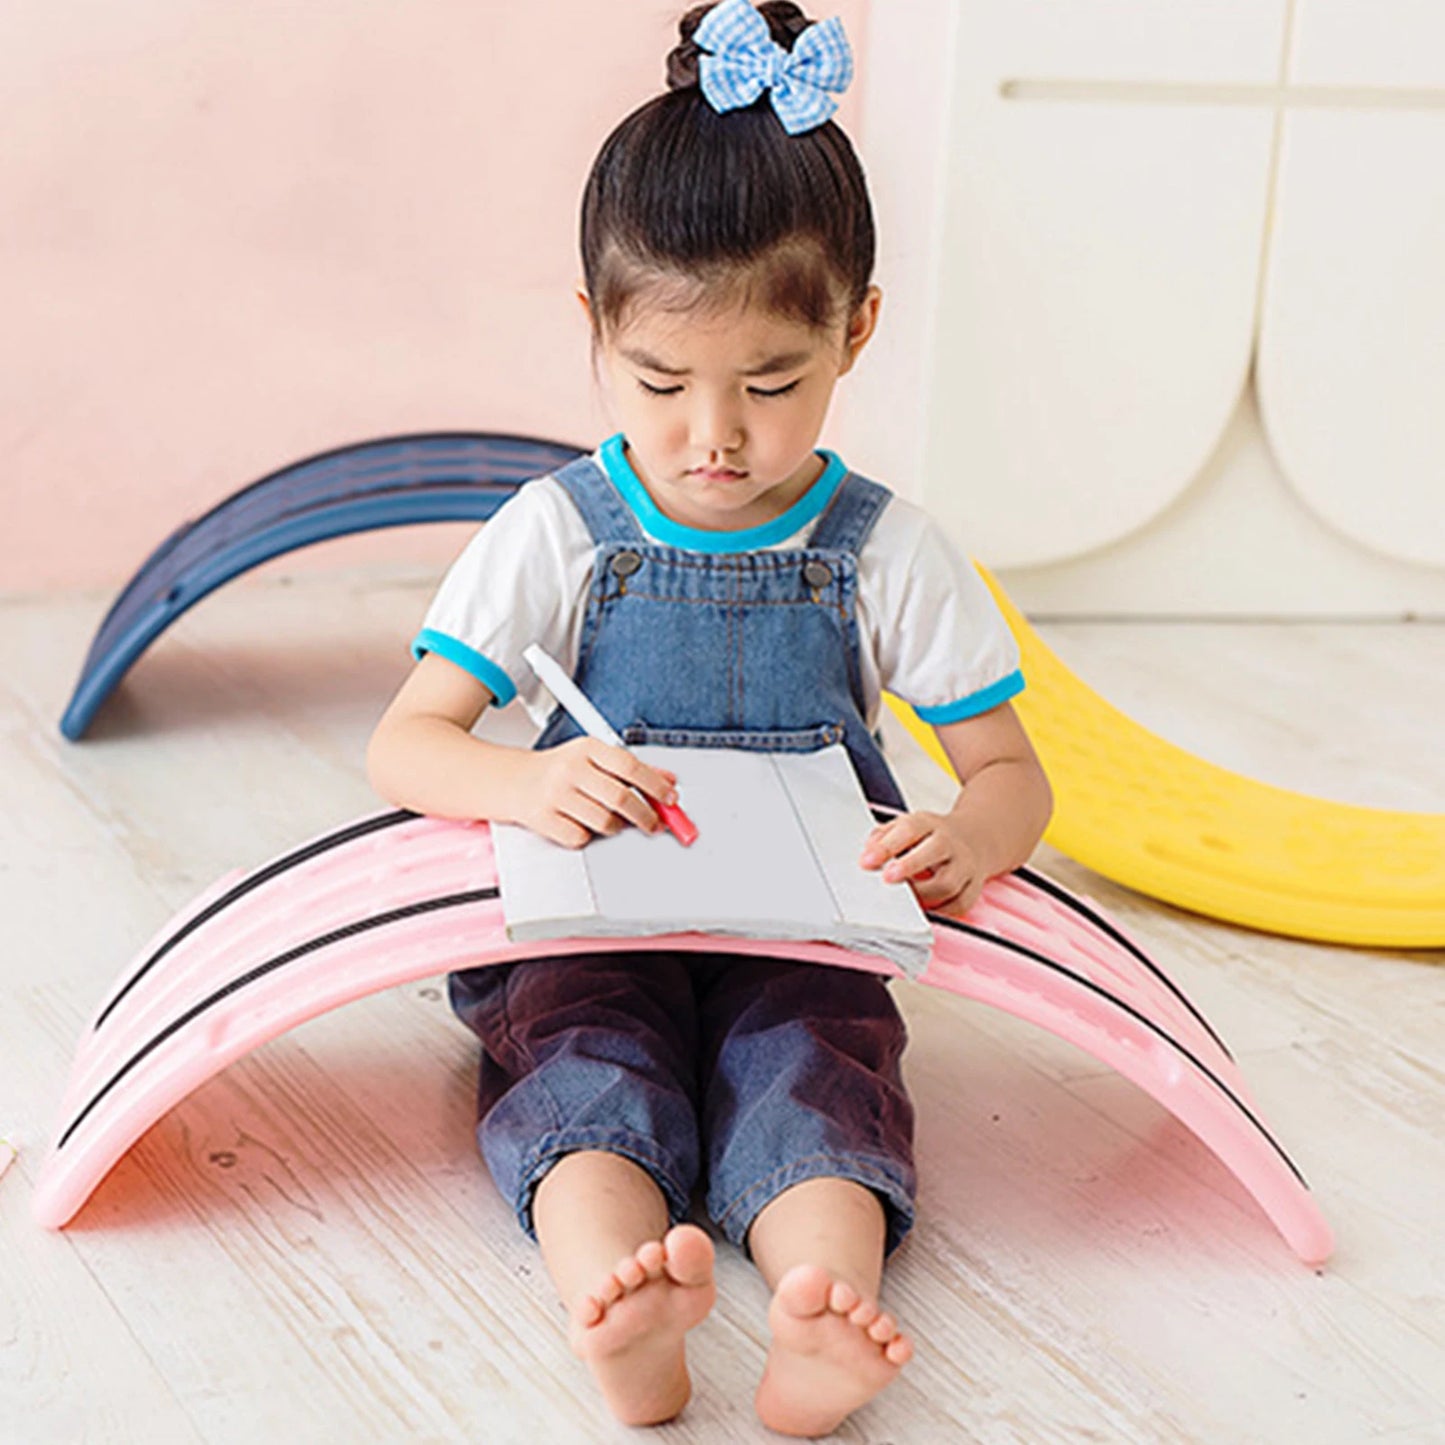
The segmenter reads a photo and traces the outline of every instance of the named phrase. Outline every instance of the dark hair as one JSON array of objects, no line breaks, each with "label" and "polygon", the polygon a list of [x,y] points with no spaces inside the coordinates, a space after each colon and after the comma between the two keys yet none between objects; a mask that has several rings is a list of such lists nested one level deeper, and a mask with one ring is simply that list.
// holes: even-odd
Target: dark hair
[{"label": "dark hair", "polygon": [[[691,8],[679,21],[680,42],[667,57],[667,90],[626,117],[605,141],[588,176],[581,208],[581,254],[596,336],[620,325],[631,302],[645,289],[679,311],[716,299],[755,305],[822,330],[834,325],[843,307],[850,316],[866,296],[875,262],[873,213],[862,168],[848,138],[832,120],[800,135],[789,135],[778,120],[766,90],[754,104],[720,115],[698,89],[698,50],[691,37],[712,5]],[[757,7],[776,42],[787,50],[812,22],[796,4],[769,0]]]}]

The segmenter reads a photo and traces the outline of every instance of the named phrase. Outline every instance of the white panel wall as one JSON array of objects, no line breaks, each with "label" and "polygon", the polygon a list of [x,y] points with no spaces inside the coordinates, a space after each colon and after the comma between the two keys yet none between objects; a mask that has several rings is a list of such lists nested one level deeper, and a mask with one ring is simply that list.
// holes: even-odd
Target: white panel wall
[{"label": "white panel wall", "polygon": [[1023,605],[1055,613],[1344,614],[1445,613],[1445,98],[1445,6],[1364,0],[1033,0],[915,0],[871,7],[863,143],[880,216],[884,330],[839,405],[837,433],[852,460],[926,503],[967,550],[1001,568]]},{"label": "white panel wall", "polygon": [[1389,0],[1366,7],[1360,0],[1300,0],[1292,81],[1305,87],[1374,88],[1335,108],[1292,109],[1286,114],[1279,166],[1279,220],[1270,250],[1268,299],[1261,319],[1259,391],[1266,432],[1283,470],[1306,504],[1340,532],[1388,556],[1445,568],[1445,6]]}]

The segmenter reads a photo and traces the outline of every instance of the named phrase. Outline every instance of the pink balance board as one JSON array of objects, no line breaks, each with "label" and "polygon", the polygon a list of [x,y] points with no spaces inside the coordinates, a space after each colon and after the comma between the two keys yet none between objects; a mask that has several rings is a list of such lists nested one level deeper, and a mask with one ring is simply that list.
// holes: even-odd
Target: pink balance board
[{"label": "pink balance board", "polygon": [[[568,940],[514,945],[506,938],[489,828],[389,810],[326,834],[261,868],[222,879],[161,931],[116,984],[81,1041],[61,1108],[61,1129],[43,1163],[32,1204],[37,1222],[55,1229],[68,1223],[119,1159],[148,1128],[202,1083],[254,1048],[312,1017],[375,991],[452,969],[602,948],[759,952],[895,975],[895,964],[826,944],[743,940],[693,933],[634,940]],[[1076,1044],[1144,1089],[1189,1127],[1243,1183],[1300,1258],[1315,1264],[1331,1254],[1333,1238],[1301,1175],[1261,1120],[1233,1058],[1204,1019],[1145,953],[1097,909],[1030,869],[993,880],[965,921],[932,915],[936,945],[922,981],[1001,1008]]]}]

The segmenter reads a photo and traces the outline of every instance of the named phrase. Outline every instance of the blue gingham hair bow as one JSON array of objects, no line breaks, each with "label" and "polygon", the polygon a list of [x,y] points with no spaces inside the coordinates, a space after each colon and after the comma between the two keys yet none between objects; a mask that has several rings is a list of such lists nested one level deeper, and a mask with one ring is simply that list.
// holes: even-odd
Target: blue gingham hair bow
[{"label": "blue gingham hair bow", "polygon": [[752,104],[766,88],[776,114],[789,135],[799,134],[823,124],[838,106],[827,92],[843,93],[853,77],[853,57],[840,19],[835,17],[804,29],[789,52],[774,42],[766,20],[745,0],[722,0],[704,18],[692,36],[696,46],[707,53],[699,58],[699,84],[708,103],[720,113]]}]

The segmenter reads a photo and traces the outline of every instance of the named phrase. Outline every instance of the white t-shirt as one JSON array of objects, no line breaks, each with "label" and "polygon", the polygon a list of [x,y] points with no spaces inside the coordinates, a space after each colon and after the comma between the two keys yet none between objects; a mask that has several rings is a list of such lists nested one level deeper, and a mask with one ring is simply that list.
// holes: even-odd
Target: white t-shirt
[{"label": "white t-shirt", "polygon": [[[910,704],[929,723],[944,723],[983,713],[1023,689],[1017,646],[992,597],[971,564],[922,510],[895,495],[882,511],[858,556],[859,657],[868,726],[875,727],[882,691],[886,689]],[[503,706],[518,696],[536,725],[543,726],[556,706],[520,655],[528,644],[538,643],[574,674],[596,547],[589,529],[564,488],[550,475],[525,484],[479,530],[448,571],[427,613],[413,655],[435,652],[477,677]],[[673,522],[656,508],[628,462],[618,435],[591,455],[615,483],[650,541],[708,553],[801,548],[847,469],[831,452],[821,477],[788,511],[762,527],[738,534],[692,528]]]}]

